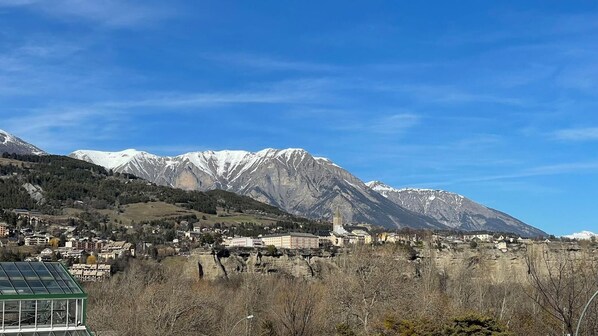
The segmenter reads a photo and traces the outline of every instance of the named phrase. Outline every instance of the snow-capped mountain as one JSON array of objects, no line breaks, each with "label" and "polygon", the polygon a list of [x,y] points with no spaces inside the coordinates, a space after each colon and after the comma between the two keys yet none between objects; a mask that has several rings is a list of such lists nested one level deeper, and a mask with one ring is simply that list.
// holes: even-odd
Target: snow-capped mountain
[{"label": "snow-capped mountain", "polygon": [[193,152],[171,157],[161,157],[146,152],[130,149],[119,152],[106,152],[81,150],[70,153],[71,157],[94,163],[115,171],[130,173],[158,184],[193,190],[222,189],[249,196],[257,200],[274,205],[290,213],[313,218],[331,218],[333,209],[339,208],[346,222],[365,222],[392,228],[401,227],[500,231],[511,232],[526,236],[546,235],[542,231],[532,227],[508,215],[476,203],[460,195],[440,190],[412,189],[398,190],[378,182],[365,183],[327,158],[315,157],[303,149],[292,148],[280,150],[268,148],[257,152],[233,150]]},{"label": "snow-capped mountain", "polygon": [[481,230],[511,232],[526,236],[546,235],[545,233],[513,217],[475,202],[461,195],[441,190],[421,189],[408,188],[404,189],[396,189],[377,181],[365,183],[370,188],[394,203],[419,214],[434,218],[441,223],[453,229],[469,231]]},{"label": "snow-capped mountain", "polygon": [[7,132],[0,129],[0,154],[6,152],[11,153],[22,154],[45,155],[46,153],[42,150],[35,146],[26,142],[19,138]]},{"label": "snow-capped mountain", "polygon": [[328,159],[319,157],[314,157],[304,149],[265,149],[258,152],[236,151],[209,151],[188,153],[172,157],[162,157],[131,149],[119,152],[105,152],[81,150],[70,153],[71,157],[94,163],[118,172],[127,172],[156,183],[191,190],[201,190],[222,189],[249,196],[257,200],[274,205],[294,214],[315,218],[331,218],[333,209],[339,207],[346,222],[363,222],[376,224],[391,228],[407,226],[417,228],[447,228],[434,219],[412,212],[392,202],[369,188],[360,180]]},{"label": "snow-capped mountain", "polygon": [[593,236],[596,239],[598,239],[598,234],[588,231],[581,231],[581,232],[570,234],[572,235],[566,235],[562,237],[566,238],[580,240],[591,240]]}]

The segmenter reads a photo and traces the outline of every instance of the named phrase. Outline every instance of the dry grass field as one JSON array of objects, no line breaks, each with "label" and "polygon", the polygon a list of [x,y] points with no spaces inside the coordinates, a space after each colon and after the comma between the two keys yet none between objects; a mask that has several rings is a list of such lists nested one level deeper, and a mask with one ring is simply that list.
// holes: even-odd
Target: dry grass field
[{"label": "dry grass field", "polygon": [[[129,204],[121,207],[120,211],[112,210],[99,210],[100,213],[109,217],[110,221],[128,225],[134,222],[151,221],[161,219],[173,218],[190,215],[196,215],[198,219],[202,219],[202,223],[209,225],[217,223],[234,224],[244,222],[251,222],[263,225],[271,225],[276,222],[276,218],[240,213],[227,213],[222,209],[218,209],[218,215],[208,214],[192,210],[189,210],[179,206],[162,202],[149,202],[147,203],[139,203]],[[75,215],[83,211],[79,209],[67,208],[64,213],[70,215]]]}]

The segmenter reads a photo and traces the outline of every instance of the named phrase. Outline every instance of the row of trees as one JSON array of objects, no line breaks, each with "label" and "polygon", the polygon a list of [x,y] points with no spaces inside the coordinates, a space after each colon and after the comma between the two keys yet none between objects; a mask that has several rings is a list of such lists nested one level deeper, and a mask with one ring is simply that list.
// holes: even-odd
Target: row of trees
[{"label": "row of trees", "polygon": [[[493,280],[495,274],[460,263],[450,272],[437,268],[431,260],[418,263],[408,261],[402,250],[386,247],[364,248],[337,256],[333,267],[316,279],[306,280],[283,275],[243,274],[231,277],[226,281],[203,281],[184,277],[180,264],[135,261],[125,273],[116,276],[110,281],[88,287],[90,302],[87,320],[97,333],[116,331],[118,335],[269,335],[273,336],[360,335],[392,336],[405,335],[561,335],[570,331],[580,315],[580,307],[598,287],[595,270],[597,260],[564,255],[561,261],[548,255],[530,254],[527,262],[531,273],[523,275],[525,281],[504,282]],[[598,335],[598,311],[593,306],[583,327],[583,335]],[[252,314],[253,319],[242,319]]]}]

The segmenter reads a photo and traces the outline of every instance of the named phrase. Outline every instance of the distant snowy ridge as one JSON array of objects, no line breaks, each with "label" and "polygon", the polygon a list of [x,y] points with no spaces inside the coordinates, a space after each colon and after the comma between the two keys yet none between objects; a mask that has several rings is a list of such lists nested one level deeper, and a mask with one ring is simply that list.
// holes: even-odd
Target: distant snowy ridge
[{"label": "distant snowy ridge", "polygon": [[106,152],[90,150],[79,150],[72,153],[71,156],[75,156],[86,161],[93,162],[93,163],[104,167],[108,169],[114,169],[118,167],[126,164],[133,160],[137,157],[142,156],[148,156],[158,157],[143,151],[138,151],[134,149],[128,149],[123,151],[115,152]]},{"label": "distant snowy ridge", "polygon": [[565,238],[580,240],[591,240],[593,236],[594,237],[598,239],[598,234],[588,231],[581,231],[581,232],[570,234],[572,235],[566,235],[562,237]]},{"label": "distant snowy ridge", "polygon": [[399,188],[401,189],[394,188],[379,181],[371,181],[366,183],[367,186],[376,191],[380,193],[387,198],[388,193],[392,192],[399,193],[441,193],[449,195],[453,195],[460,198],[464,198],[464,196],[451,192],[443,190],[436,189],[416,188]]},{"label": "distant snowy ridge", "polygon": [[[69,156],[90,162],[104,167],[108,169],[116,169],[123,168],[137,161],[150,161],[168,166],[186,162],[190,163],[205,173],[217,178],[223,178],[232,179],[255,166],[257,164],[266,159],[274,159],[289,164],[296,164],[306,157],[308,154],[305,150],[297,148],[292,148],[280,150],[269,148],[256,152],[251,152],[240,150],[228,150],[214,151],[192,152],[170,157],[161,157],[147,152],[131,149],[115,152],[107,152],[91,150],[78,150],[70,154]],[[330,161],[324,158],[316,158],[318,159]]]},{"label": "distant snowy ridge", "polygon": [[378,181],[372,181],[365,184],[370,188],[396,204],[416,213],[433,218],[452,229],[469,231],[484,230],[492,231],[511,232],[527,236],[543,236],[545,233],[513,217],[475,202],[461,195],[443,190],[408,188],[397,189]]}]

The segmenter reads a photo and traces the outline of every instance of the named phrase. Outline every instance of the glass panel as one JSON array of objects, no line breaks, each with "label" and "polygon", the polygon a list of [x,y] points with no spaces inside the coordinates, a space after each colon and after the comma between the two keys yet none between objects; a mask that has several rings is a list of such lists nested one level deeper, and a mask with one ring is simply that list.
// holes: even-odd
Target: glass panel
[{"label": "glass panel", "polygon": [[36,274],[29,264],[19,263],[17,265],[18,268],[21,272],[24,277],[28,279],[33,278],[37,279],[38,278]]},{"label": "glass panel", "polygon": [[10,270],[6,270],[7,275],[13,280],[18,279],[24,279],[24,278],[20,272],[15,268],[15,269]]},{"label": "glass panel", "polygon": [[3,266],[4,270],[7,271],[11,270],[15,270],[17,269],[15,264],[13,263],[5,263]]},{"label": "glass panel", "polygon": [[50,272],[43,263],[31,263],[32,267],[39,277],[43,280],[52,279],[54,278]]},{"label": "glass panel", "polygon": [[13,287],[10,281],[6,280],[0,280],[0,292],[3,294],[16,294],[16,290]]},{"label": "glass panel", "polygon": [[71,291],[68,286],[63,282],[65,281],[59,280],[57,282],[61,289],[66,293],[71,293]]},{"label": "glass panel", "polygon": [[30,270],[25,270],[21,271],[22,275],[28,280],[35,279],[39,279],[39,278],[33,270],[29,269]]},{"label": "glass panel", "polygon": [[66,308],[66,300],[54,300],[53,303],[52,320],[53,318],[53,326],[66,326],[67,311]]},{"label": "glass panel", "polygon": [[25,301],[21,301],[21,327],[26,326],[31,326],[35,325],[35,305],[36,301],[32,300],[23,300]]},{"label": "glass panel", "polygon": [[38,327],[49,327],[50,325],[51,309],[50,311],[51,305],[51,301],[47,300],[38,300],[37,303],[38,304],[37,323]]},{"label": "glass panel", "polygon": [[79,292],[79,288],[76,283],[72,280],[66,280],[65,282],[71,290],[75,293]]},{"label": "glass panel", "polygon": [[19,301],[6,301],[5,306],[4,317],[5,329],[17,329],[19,325]]},{"label": "glass panel", "polygon": [[27,284],[25,280],[13,280],[12,283],[15,288],[16,289],[18,294],[30,294],[34,293],[32,291]]},{"label": "glass panel", "polygon": [[68,315],[68,322],[69,326],[72,326],[77,325],[77,308],[78,300],[69,300]]}]

